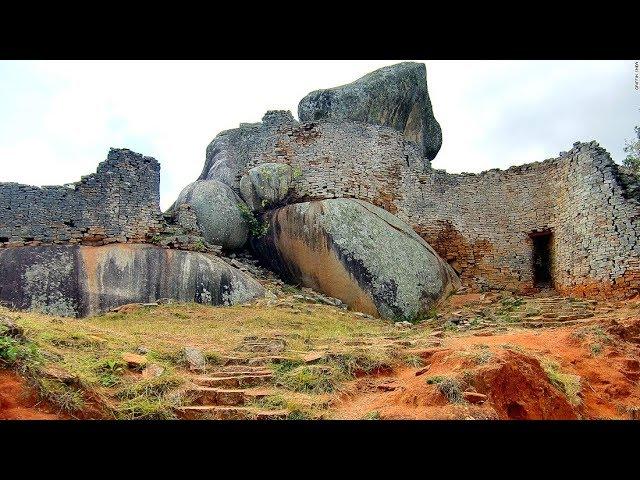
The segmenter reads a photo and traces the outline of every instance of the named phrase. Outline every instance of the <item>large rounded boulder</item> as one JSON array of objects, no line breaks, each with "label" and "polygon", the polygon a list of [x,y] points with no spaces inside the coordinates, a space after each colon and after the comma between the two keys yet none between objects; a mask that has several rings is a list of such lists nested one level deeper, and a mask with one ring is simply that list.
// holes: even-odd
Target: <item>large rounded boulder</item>
[{"label": "large rounded boulder", "polygon": [[0,250],[0,276],[2,283],[0,290],[0,302],[15,308],[32,310],[64,316],[84,316],[102,312],[124,304],[151,302],[163,298],[214,305],[231,305],[245,302],[264,296],[265,291],[259,282],[233,267],[214,255],[188,251],[173,250],[142,244],[114,244],[100,247],[65,245],[9,248]]},{"label": "large rounded boulder", "polygon": [[351,199],[331,199],[288,205],[264,214],[264,220],[270,224],[266,236],[252,239],[252,246],[266,265],[279,273],[290,282],[299,283],[340,299],[353,309],[373,315],[393,319],[413,319],[427,312],[461,284],[458,277],[448,264],[442,260],[432,248],[407,225],[387,211],[362,201]]},{"label": "large rounded boulder", "polygon": [[424,156],[431,160],[435,158],[442,144],[442,133],[440,125],[435,118],[427,87],[426,67],[423,63],[405,62],[378,69],[347,85],[311,92],[300,101],[298,108],[299,121],[307,122],[323,120],[336,121],[351,120],[387,126],[403,133],[405,137],[419,145]]},{"label": "large rounded boulder", "polygon": [[236,193],[227,185],[217,180],[198,180],[185,187],[170,210],[175,212],[180,206],[186,204],[190,205],[195,214],[200,231],[207,242],[230,250],[242,248],[248,239],[248,226],[240,208],[244,203]]},{"label": "large rounded boulder", "polygon": [[281,163],[264,163],[250,169],[240,180],[240,189],[241,195],[251,210],[256,211],[266,207],[275,205],[283,201],[289,192],[293,178],[293,169],[289,165]]}]

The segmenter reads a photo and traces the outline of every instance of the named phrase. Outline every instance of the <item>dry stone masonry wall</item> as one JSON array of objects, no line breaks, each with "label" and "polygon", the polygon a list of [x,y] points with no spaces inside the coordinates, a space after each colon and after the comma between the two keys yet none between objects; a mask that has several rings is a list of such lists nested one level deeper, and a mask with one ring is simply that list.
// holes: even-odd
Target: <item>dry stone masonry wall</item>
[{"label": "dry stone masonry wall", "polygon": [[[464,285],[475,290],[495,288],[527,293],[537,290],[536,266],[536,247],[542,237],[548,241],[549,272],[553,286],[566,295],[631,297],[640,293],[640,185],[611,160],[609,154],[595,143],[578,143],[557,158],[501,170],[491,170],[477,174],[452,174],[432,168],[430,162],[440,145],[439,125],[428,139],[426,124],[437,125],[426,93],[426,82],[407,82],[398,93],[385,77],[392,69],[381,75],[366,76],[346,87],[381,105],[370,105],[355,116],[348,109],[350,98],[332,89],[313,94],[301,103],[301,109],[311,121],[297,122],[289,111],[269,111],[260,122],[221,132],[207,148],[205,165],[199,180],[217,180],[207,183],[233,190],[226,204],[234,214],[244,190],[256,193],[251,210],[259,213],[289,204],[336,198],[354,198],[381,207],[412,227],[459,275]],[[163,216],[159,208],[159,163],[154,159],[123,149],[112,149],[94,173],[71,185],[41,188],[13,183],[0,183],[0,248],[60,244],[102,245],[112,243],[152,243],[168,248],[215,252],[221,249],[207,243],[203,235],[206,216],[221,212],[220,202],[207,201],[204,210],[180,200]],[[257,195],[260,185],[277,185],[272,177],[285,170],[287,187],[268,198]],[[401,64],[396,70],[412,75],[424,76],[424,67]],[[412,101],[422,113],[420,123],[411,112]],[[248,172],[257,165],[286,163],[291,169],[270,165]],[[400,98],[403,112],[393,111]],[[415,96],[412,87],[425,92]]]},{"label": "dry stone masonry wall", "polygon": [[0,183],[0,247],[48,244],[71,244],[100,245],[112,243],[144,242],[148,235],[160,231],[163,226],[159,203],[160,164],[153,158],[143,156],[126,149],[111,149],[106,160],[99,164],[96,173],[83,177],[81,181],[63,186],[40,187],[10,183]]},{"label": "dry stone masonry wall", "polygon": [[[640,228],[638,224],[640,205],[620,179],[619,168],[596,142],[577,144],[558,158],[501,170],[492,170],[478,174],[452,174],[433,169],[414,144],[390,128],[356,122],[296,122],[287,115],[268,112],[263,124],[250,124],[226,133],[224,153],[218,159],[217,171],[231,172],[230,183],[236,190],[240,178],[251,168],[262,163],[287,163],[294,171],[293,187],[287,203],[330,198],[358,198],[386,209],[411,225],[459,273],[464,284],[474,289],[503,288],[524,293],[536,291],[533,262],[533,235],[550,232],[551,270],[553,285],[565,294],[597,296],[609,295],[627,297],[640,293]],[[232,158],[234,163],[228,168],[225,159]]]}]

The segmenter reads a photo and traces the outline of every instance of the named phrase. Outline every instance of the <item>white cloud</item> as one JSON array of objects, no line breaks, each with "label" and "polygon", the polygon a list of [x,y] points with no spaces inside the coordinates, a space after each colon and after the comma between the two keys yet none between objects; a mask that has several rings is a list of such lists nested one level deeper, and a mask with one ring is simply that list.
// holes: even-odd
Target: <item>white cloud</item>
[{"label": "white cloud", "polygon": [[[171,204],[181,189],[198,176],[203,166],[206,146],[220,131],[237,127],[240,122],[258,122],[267,109],[289,109],[296,115],[298,101],[309,91],[347,83],[392,61],[68,61],[24,62],[0,61],[0,180],[42,185],[68,183],[96,170],[97,163],[105,158],[109,147],[125,147],[160,160],[162,208]],[[623,143],[639,120],[640,95],[633,88],[633,62],[426,61],[429,88],[435,113],[443,128],[444,144],[433,166],[455,172],[481,170],[546,159],[570,147],[574,140],[597,140],[620,161]]]}]

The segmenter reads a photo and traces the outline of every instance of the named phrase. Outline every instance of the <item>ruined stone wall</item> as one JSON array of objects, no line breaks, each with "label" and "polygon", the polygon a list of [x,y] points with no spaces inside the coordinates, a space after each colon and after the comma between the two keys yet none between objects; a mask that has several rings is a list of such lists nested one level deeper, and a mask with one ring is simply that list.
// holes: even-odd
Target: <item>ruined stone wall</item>
[{"label": "ruined stone wall", "polygon": [[580,295],[629,296],[640,293],[640,198],[624,185],[620,177],[621,169],[611,159],[606,151],[594,144],[588,145],[583,144],[575,147],[564,162],[564,176],[559,179],[555,194],[557,199],[554,224],[557,240],[554,246],[554,252],[557,259],[553,273],[557,281],[558,289],[568,294]]},{"label": "ruined stone wall", "polygon": [[403,169],[421,172],[429,168],[429,162],[422,157],[416,143],[405,141],[403,134],[387,127],[357,122],[313,122],[301,123],[294,120],[289,112],[274,111],[266,114],[262,123],[242,124],[239,128],[222,132],[211,143],[207,149],[207,159],[200,179],[215,179],[225,183],[239,193],[239,179],[253,167],[261,163],[286,163],[293,167],[295,176],[292,201],[301,201],[332,198],[358,198],[384,208],[393,213],[397,213],[397,204],[404,194],[401,183]]},{"label": "ruined stone wall", "polygon": [[138,154],[126,149],[111,149],[106,160],[99,164],[96,173],[84,177],[78,182],[64,186],[38,187],[13,183],[0,183],[0,247],[48,244],[75,244],[96,245],[131,242],[144,242],[146,237],[162,228],[162,219],[159,206],[160,165],[155,159]]},{"label": "ruined stone wall", "polygon": [[468,174],[452,175],[437,171],[427,174],[407,173],[403,180],[404,191],[416,191],[417,195],[407,196],[400,209],[406,220],[460,273],[464,282],[476,288],[497,287],[525,292],[534,290],[532,232],[552,232],[551,249],[551,269],[553,284],[558,290],[571,295],[601,295],[632,296],[640,292],[640,206],[634,198],[625,198],[625,188],[616,178],[617,167],[606,152],[594,143],[577,145],[560,158],[512,168],[505,171],[494,170],[475,175]]},{"label": "ruined stone wall", "polygon": [[282,120],[278,125],[252,124],[251,128],[261,132],[260,142],[245,143],[241,156],[236,151],[226,152],[236,160],[235,182],[255,164],[270,162],[288,163],[297,173],[290,201],[344,197],[362,199],[386,209],[410,224],[444,258],[459,272],[463,283],[474,289],[503,288],[525,293],[534,291],[533,254],[532,233],[551,231],[552,275],[555,288],[568,294],[632,296],[640,292],[640,227],[638,221],[640,209],[637,199],[625,197],[625,189],[617,177],[617,167],[606,152],[595,143],[577,144],[559,158],[511,168],[504,171],[492,170],[478,174],[451,174],[433,169],[421,158],[414,144],[389,128],[359,123],[301,123]]}]

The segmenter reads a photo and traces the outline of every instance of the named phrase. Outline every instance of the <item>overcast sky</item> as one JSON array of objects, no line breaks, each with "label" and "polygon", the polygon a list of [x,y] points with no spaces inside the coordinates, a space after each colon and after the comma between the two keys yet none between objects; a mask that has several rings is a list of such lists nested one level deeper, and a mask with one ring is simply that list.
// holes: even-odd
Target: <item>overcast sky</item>
[{"label": "overcast sky", "polygon": [[[237,127],[240,122],[257,122],[268,109],[290,109],[296,118],[298,101],[311,90],[346,84],[377,68],[399,61],[0,61],[0,180],[40,185],[55,185],[79,180],[80,176],[94,172],[98,163],[105,159],[109,147],[123,147],[157,158],[161,164],[161,202],[164,210],[172,203],[181,189],[200,175],[205,158],[205,148],[219,131]],[[619,162],[623,159],[624,140],[633,137],[633,126],[640,124],[640,93],[634,89],[634,61],[420,61],[426,62],[428,87],[435,114],[443,129],[443,145],[432,166],[452,172],[474,172],[543,160],[571,148],[573,142],[596,140]]]}]

